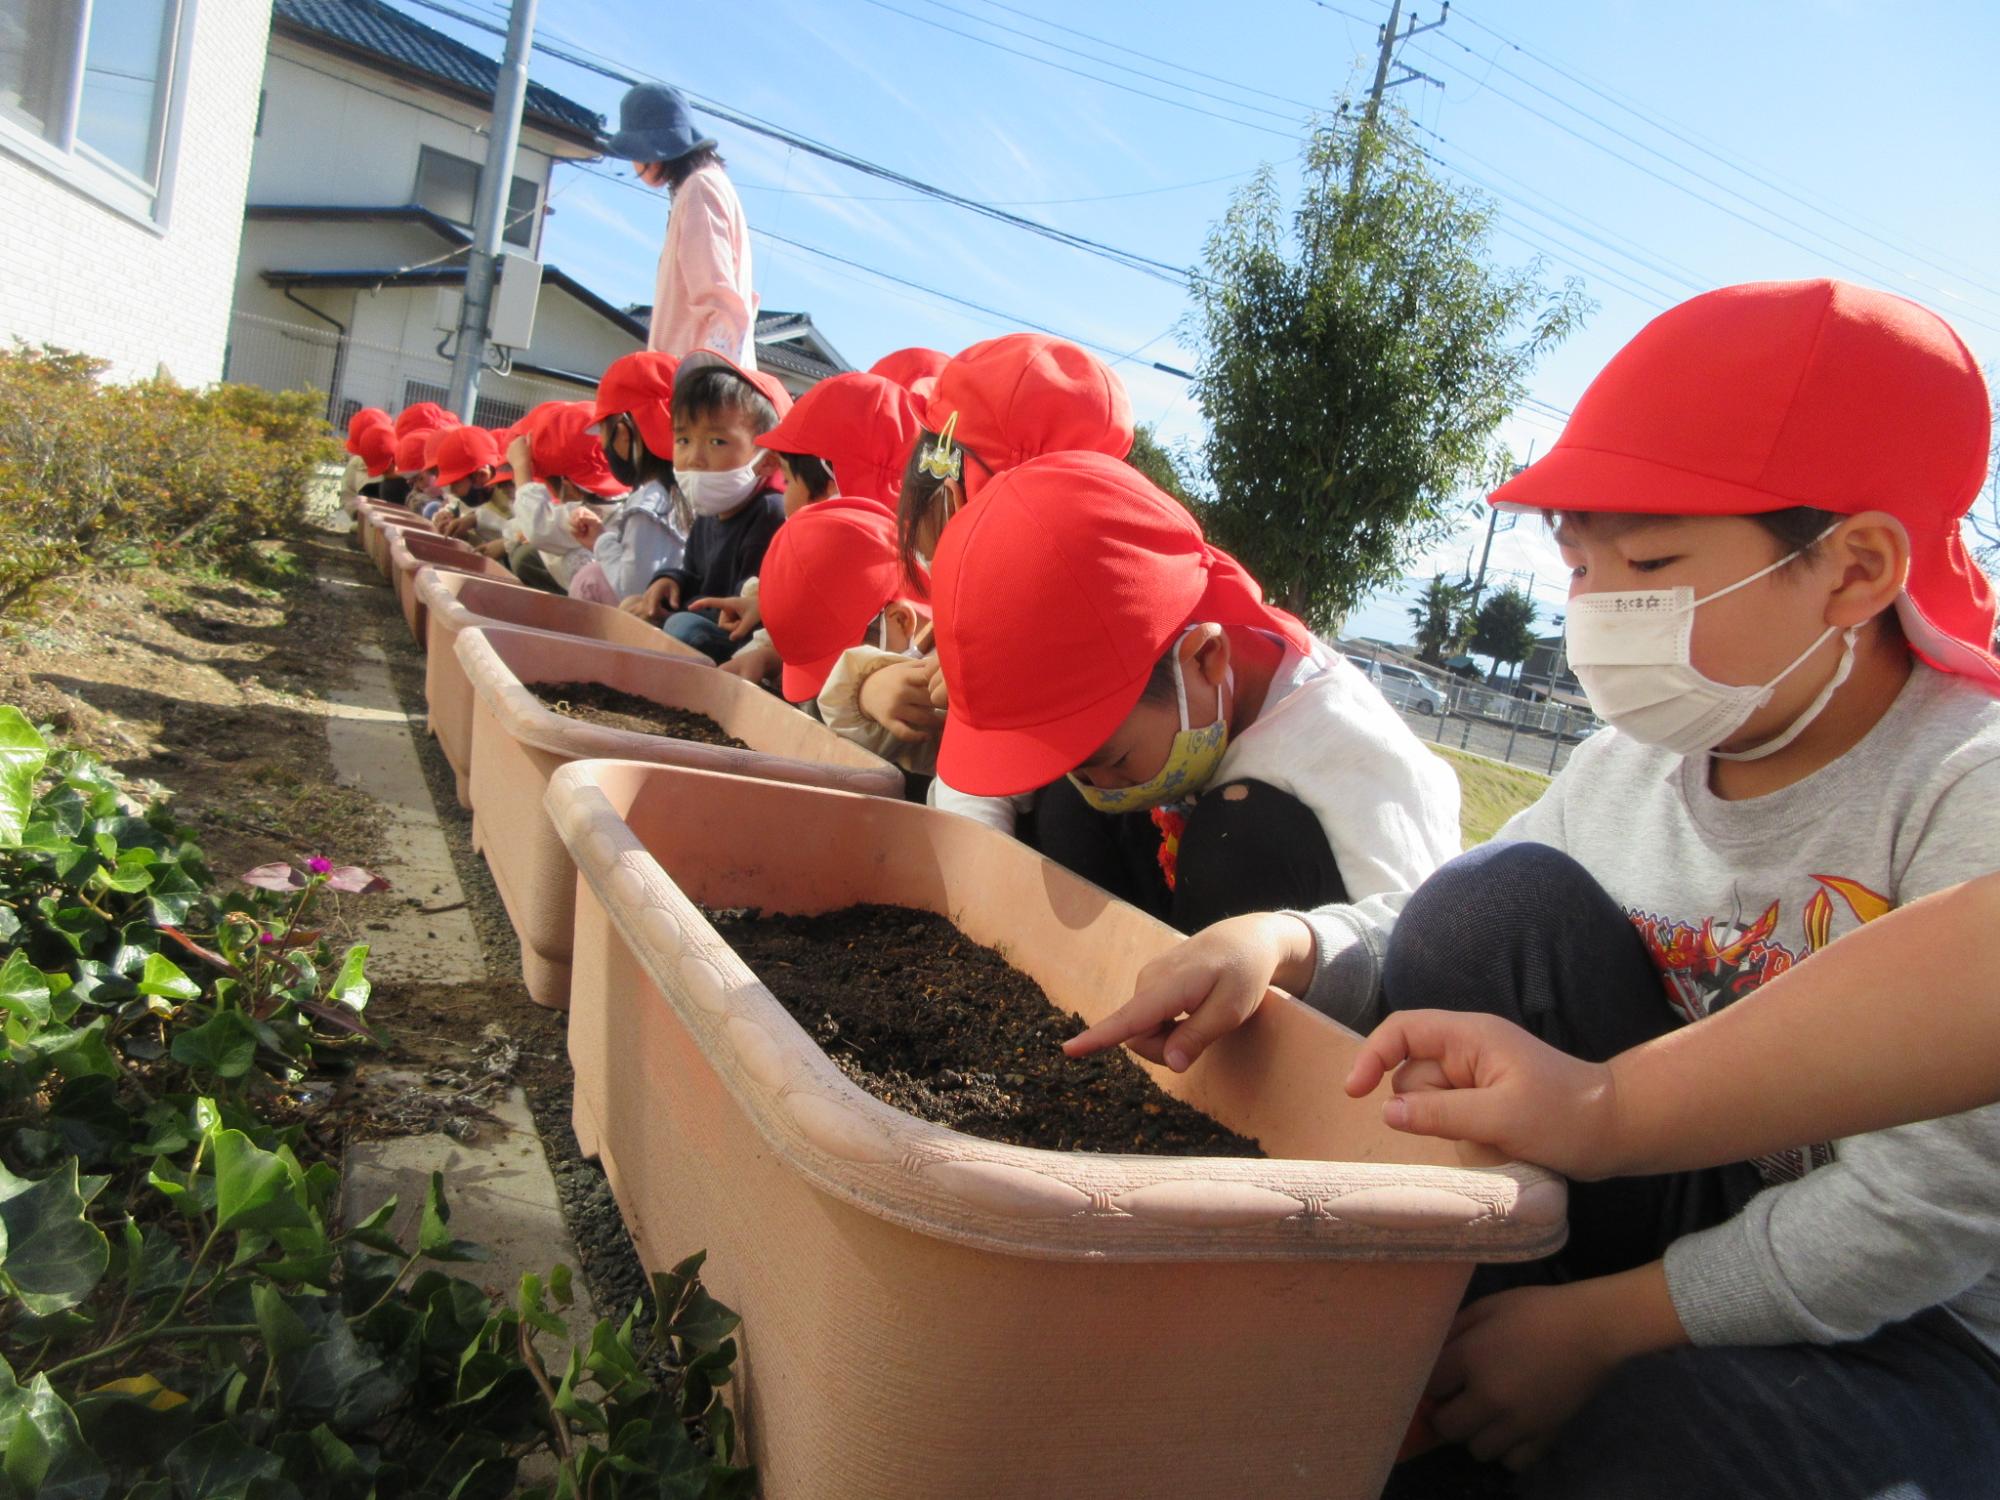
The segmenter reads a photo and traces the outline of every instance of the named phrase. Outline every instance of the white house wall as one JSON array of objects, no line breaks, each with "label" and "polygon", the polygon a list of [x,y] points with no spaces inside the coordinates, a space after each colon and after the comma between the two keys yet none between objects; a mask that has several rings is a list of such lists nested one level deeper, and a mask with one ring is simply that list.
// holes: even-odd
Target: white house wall
[{"label": "white house wall", "polygon": [[140,224],[2,148],[0,157],[0,338],[52,344],[108,360],[113,378],[132,379],[163,369],[184,383],[201,384],[220,377],[230,321],[232,287],[270,12],[269,0],[196,0],[189,50],[189,71],[178,142],[172,158],[171,197],[164,225]]},{"label": "white house wall", "polygon": [[[482,165],[486,156],[488,115],[439,94],[305,47],[285,37],[274,37],[264,75],[264,118],[252,165],[248,202],[258,205],[402,206],[414,202],[420,151],[425,145]],[[545,204],[552,156],[534,145],[537,131],[524,126],[513,175],[537,182]],[[533,244],[539,246],[541,225],[536,223]]]}]

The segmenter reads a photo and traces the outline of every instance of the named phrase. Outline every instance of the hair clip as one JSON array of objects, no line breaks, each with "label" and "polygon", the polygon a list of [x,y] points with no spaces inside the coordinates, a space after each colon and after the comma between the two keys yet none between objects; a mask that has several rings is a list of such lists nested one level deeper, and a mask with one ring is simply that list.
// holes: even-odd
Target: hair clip
[{"label": "hair clip", "polygon": [[953,441],[958,413],[953,412],[947,419],[935,441],[921,450],[918,463],[919,472],[940,481],[960,480],[962,472],[963,452]]}]

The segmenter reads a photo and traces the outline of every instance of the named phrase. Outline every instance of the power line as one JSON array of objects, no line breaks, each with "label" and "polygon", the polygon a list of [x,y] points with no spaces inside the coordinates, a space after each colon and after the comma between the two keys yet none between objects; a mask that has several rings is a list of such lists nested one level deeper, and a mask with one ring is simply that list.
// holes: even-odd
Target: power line
[{"label": "power line", "polygon": [[[995,206],[1009,207],[1067,205],[1106,202],[1185,191],[1230,182],[1237,182],[1255,174],[1257,167],[1242,171],[1180,184],[1114,193],[1055,198],[1020,200],[986,200]],[[732,183],[741,189],[835,201],[893,203],[912,203],[932,201],[927,195],[904,194],[898,195],[842,194],[812,189],[794,188],[751,182],[732,174]]]},{"label": "power line", "polygon": [[[685,95],[698,110],[757,134],[778,140],[800,151],[939,200],[1110,261],[1171,284],[1185,286],[1192,277],[1200,280],[1200,273],[1053,226],[992,204],[944,189],[695,94]],[[536,48],[555,59],[628,85],[664,80],[636,75],[592,56],[587,50],[546,36],[537,40]],[[438,0],[410,0],[416,4],[482,30],[497,31],[498,27]]]}]

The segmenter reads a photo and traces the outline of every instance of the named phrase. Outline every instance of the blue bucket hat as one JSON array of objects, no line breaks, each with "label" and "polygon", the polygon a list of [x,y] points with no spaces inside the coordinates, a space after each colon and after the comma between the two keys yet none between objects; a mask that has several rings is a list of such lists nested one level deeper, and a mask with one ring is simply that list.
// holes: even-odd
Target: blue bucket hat
[{"label": "blue bucket hat", "polygon": [[661,84],[641,84],[630,89],[620,102],[620,128],[605,145],[607,156],[637,162],[668,162],[718,143],[700,134],[693,125],[685,99],[677,89]]}]

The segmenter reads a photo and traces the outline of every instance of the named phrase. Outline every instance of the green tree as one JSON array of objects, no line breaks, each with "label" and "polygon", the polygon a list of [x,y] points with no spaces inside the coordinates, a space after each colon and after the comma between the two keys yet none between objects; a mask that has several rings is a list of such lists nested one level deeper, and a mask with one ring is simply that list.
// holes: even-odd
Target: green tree
[{"label": "green tree", "polygon": [[1471,650],[1490,657],[1499,665],[1523,663],[1533,651],[1535,643],[1534,625],[1539,610],[1531,595],[1518,585],[1510,585],[1483,600],[1472,620]]},{"label": "green tree", "polygon": [[1136,429],[1127,462],[1162,490],[1191,510],[1196,510],[1196,503],[1188,488],[1179,457],[1160,443],[1152,424],[1141,424]]},{"label": "green tree", "polygon": [[1458,652],[1463,645],[1471,625],[1465,609],[1471,586],[1465,581],[1450,581],[1437,573],[1407,610],[1414,629],[1414,639],[1422,660],[1433,665],[1442,665],[1446,655]]},{"label": "green tree", "polygon": [[1422,151],[1391,125],[1377,131],[1340,117],[1316,126],[1304,146],[1302,199],[1288,213],[1269,166],[1241,191],[1210,235],[1185,334],[1201,352],[1194,389],[1208,423],[1202,515],[1209,532],[1262,579],[1269,595],[1318,625],[1342,615],[1451,529],[1465,489],[1494,472],[1496,428],[1521,397],[1536,360],[1576,328],[1591,306],[1574,280],[1552,293],[1541,284],[1538,265],[1503,270],[1488,263],[1492,202],[1433,174]]}]

